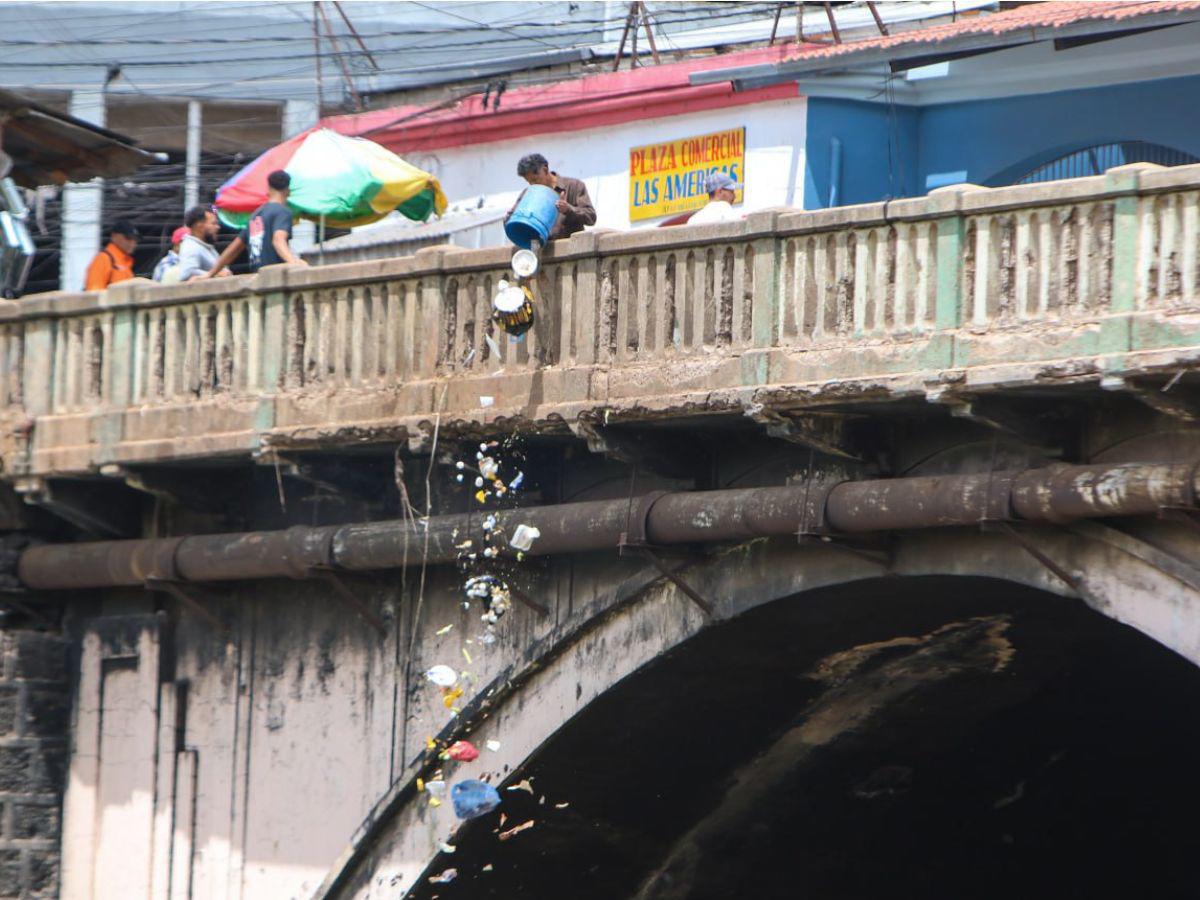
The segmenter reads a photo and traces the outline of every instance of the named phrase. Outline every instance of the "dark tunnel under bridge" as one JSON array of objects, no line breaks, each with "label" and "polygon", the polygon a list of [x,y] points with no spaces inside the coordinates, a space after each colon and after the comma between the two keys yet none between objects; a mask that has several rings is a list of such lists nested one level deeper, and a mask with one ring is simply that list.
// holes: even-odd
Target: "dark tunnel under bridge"
[{"label": "dark tunnel under bridge", "polygon": [[[1200,794],[1200,778],[1191,759],[1200,724],[1189,712],[1200,697],[1200,671],[1153,641],[1072,601],[996,579],[933,577],[871,580],[782,599],[705,631],[613,687],[552,737],[507,784],[529,780],[534,792],[503,791],[503,811],[468,824],[458,835],[456,853],[440,855],[424,877],[457,868],[454,882],[416,885],[409,896],[677,900],[711,898],[1013,897],[1192,896],[1192,864],[1200,839],[1187,825]],[[536,824],[502,842],[497,834],[531,820]]]}]

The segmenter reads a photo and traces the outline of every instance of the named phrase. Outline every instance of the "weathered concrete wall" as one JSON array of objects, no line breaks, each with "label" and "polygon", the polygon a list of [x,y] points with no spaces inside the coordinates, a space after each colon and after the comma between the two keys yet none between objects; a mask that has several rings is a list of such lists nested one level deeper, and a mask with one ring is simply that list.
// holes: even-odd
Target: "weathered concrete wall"
[{"label": "weathered concrete wall", "polygon": [[[413,258],[301,271],[273,268],[250,279],[172,287],[122,286],[104,294],[33,298],[7,308],[0,324],[7,426],[0,434],[6,477],[34,495],[55,472],[95,481],[127,464],[214,460],[312,448],[332,453],[359,442],[381,444],[388,471],[367,489],[393,491],[392,470],[430,447],[435,427],[447,447],[468,434],[534,425],[542,442],[610,452],[601,426],[642,418],[748,416],[789,440],[793,414],[836,401],[946,403],[972,428],[970,457],[903,411],[865,423],[880,428],[834,466],[840,480],[879,465],[901,475],[946,450],[945,464],[995,472],[1000,433],[1024,434],[1018,465],[1041,465],[1047,418],[975,403],[989,392],[1076,387],[1080,406],[1107,412],[1099,386],[1140,394],[1145,404],[1195,423],[1194,385],[1126,384],[1121,378],[1143,372],[1187,372],[1200,349],[1200,167],[1160,171],[1135,166],[1095,179],[992,191],[950,190],[923,199],[814,213],[768,212],[747,222],[653,234],[582,234],[554,248],[545,261],[542,325],[524,343],[489,346],[488,291],[507,263],[506,252],[428,250]],[[550,610],[544,617],[519,604],[504,618],[496,644],[481,645],[478,612],[462,609],[461,577],[451,567],[344,578],[384,624],[380,636],[319,581],[238,585],[199,599],[226,624],[220,629],[185,605],[137,589],[72,597],[79,653],[63,843],[64,898],[391,897],[415,883],[456,825],[448,805],[432,808],[414,787],[433,770],[424,753],[429,737],[500,741],[500,748],[453,772],[508,778],[558,729],[619,681],[706,627],[700,610],[644,563],[611,553],[527,562],[513,582]],[[890,558],[871,562],[836,544],[765,541],[721,549],[688,571],[725,620],[765,603],[884,574],[988,576],[1070,595],[1200,664],[1198,537],[1180,523],[1131,521],[1121,531],[1096,523],[1014,534],[977,532],[896,534]],[[1077,458],[1195,460],[1195,438],[1122,425],[1129,408],[1079,424],[1071,445]],[[740,486],[747,470],[775,485],[813,476],[795,457],[766,474],[759,464],[782,454],[758,447],[704,477]],[[561,494],[633,492],[632,479],[585,456],[576,470],[557,469]],[[469,673],[456,716],[420,674],[437,663]],[[200,516],[138,521],[130,529],[173,535],[218,527]],[[772,441],[749,425],[707,439]],[[702,429],[693,423],[668,450],[684,457]],[[841,444],[800,434],[797,446],[838,454]],[[201,493],[236,467],[197,477]]]},{"label": "weathered concrete wall", "polygon": [[70,696],[67,669],[68,643],[60,636],[25,630],[0,628],[0,897],[27,900],[58,897],[60,850],[60,818],[66,766]]},{"label": "weathered concrete wall", "polygon": [[[436,767],[423,754],[428,737],[500,741],[500,749],[453,768],[451,780],[487,774],[503,782],[563,724],[621,679],[704,628],[707,620],[689,600],[641,564],[602,555],[560,560],[522,572],[523,587],[551,610],[545,618],[519,605],[502,620],[497,644],[480,645],[478,613],[462,610],[459,576],[451,570],[428,570],[423,593],[418,570],[350,583],[387,625],[383,638],[344,608],[332,592],[308,583],[230,589],[215,608],[231,627],[225,635],[186,611],[175,621],[161,613],[102,615],[85,624],[66,823],[63,897],[393,897],[413,884],[457,826],[448,803],[436,809],[413,786]],[[837,546],[761,541],[724,551],[685,576],[716,603],[716,621],[815,588],[873,577],[937,574],[986,575],[1069,595],[1073,590],[1004,534],[958,533],[904,537],[897,542],[890,564],[866,561]],[[1079,592],[1097,609],[1132,625],[1198,662],[1195,587],[1180,579],[1199,578],[1189,567],[1166,573],[1100,536],[1039,529],[1030,535],[1048,556],[1080,579]],[[471,673],[460,716],[451,714],[421,672],[440,662]],[[1138,553],[1195,554],[1200,540],[1183,527],[1150,523]]]},{"label": "weathered concrete wall", "polygon": [[772,413],[858,398],[943,398],[1031,385],[1065,385],[1174,369],[1195,359],[1200,342],[1196,249],[1200,167],[1130,166],[1093,178],[990,190],[959,186],[921,198],[817,212],[765,211],[739,223],[635,233],[583,233],[546,253],[537,328],[521,343],[509,342],[490,320],[491,285],[506,273],[508,250],[450,251],[432,247],[409,258],[306,269],[270,268],[255,276],[173,287],[129,281],[103,294],[46,295],[27,298],[0,309],[0,397],[6,415],[0,457],[22,491],[38,492],[45,476],[199,457],[235,457],[346,440],[427,444],[436,421],[445,433],[524,422],[562,431],[598,415],[614,421],[652,415]]}]

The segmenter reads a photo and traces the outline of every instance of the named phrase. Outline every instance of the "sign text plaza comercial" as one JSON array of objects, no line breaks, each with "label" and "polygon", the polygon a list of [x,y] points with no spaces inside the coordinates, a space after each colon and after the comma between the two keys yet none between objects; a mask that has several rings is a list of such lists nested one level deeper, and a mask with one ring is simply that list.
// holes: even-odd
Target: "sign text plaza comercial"
[{"label": "sign text plaza comercial", "polygon": [[[630,150],[630,220],[635,221],[687,212],[704,206],[707,200],[704,184],[707,176],[716,171],[726,172],[739,183],[745,178],[745,127],[637,147]],[[740,190],[735,202],[742,202]]]}]

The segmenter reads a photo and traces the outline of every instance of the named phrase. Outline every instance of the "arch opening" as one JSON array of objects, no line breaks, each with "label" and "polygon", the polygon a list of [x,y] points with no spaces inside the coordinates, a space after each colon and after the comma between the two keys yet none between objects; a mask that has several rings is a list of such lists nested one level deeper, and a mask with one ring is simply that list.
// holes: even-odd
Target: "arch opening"
[{"label": "arch opening", "polygon": [[1139,140],[1121,140],[1096,143],[1060,154],[1050,159],[1035,157],[1015,166],[1007,173],[989,181],[989,186],[1022,185],[1072,178],[1102,175],[1110,168],[1135,163],[1150,163],[1167,167],[1194,164],[1200,160],[1192,154],[1163,144]]},{"label": "arch opening", "polygon": [[[1199,838],[1185,824],[1200,797],[1200,775],[1190,760],[1200,727],[1188,713],[1200,698],[1200,670],[1148,638],[1071,600],[1015,584],[981,577],[881,578],[817,590],[770,603],[706,630],[615,685],[550,738],[514,778],[529,781],[533,792],[505,790],[503,809],[462,829],[454,856],[443,855],[430,871],[457,868],[454,882],[415,885],[409,897],[636,898],[647,900],[753,897],[1008,896],[1060,892],[1069,896],[1188,895]],[[498,834],[528,821],[535,825],[501,842]]]}]

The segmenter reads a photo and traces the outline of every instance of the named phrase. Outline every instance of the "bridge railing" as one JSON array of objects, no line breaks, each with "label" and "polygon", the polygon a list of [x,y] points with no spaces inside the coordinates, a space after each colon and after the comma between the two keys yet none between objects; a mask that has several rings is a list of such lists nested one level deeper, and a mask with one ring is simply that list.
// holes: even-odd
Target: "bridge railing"
[{"label": "bridge railing", "polygon": [[[588,232],[552,246],[537,281],[538,322],[523,341],[511,341],[490,319],[490,298],[508,266],[509,249],[426,248],[411,257],[310,268],[275,267],[253,275],[166,287],[135,279],[102,292],[29,296],[0,308],[0,398],[10,419],[38,423],[30,440],[3,450],[10,471],[80,470],[112,461],[254,450],[267,434],[418,422],[435,414],[479,421],[518,409],[526,416],[572,415],[642,393],[662,408],[686,392],[791,384],[804,374],[807,351],[819,351],[821,381],[888,375],[904,369],[987,364],[990,350],[970,337],[1024,328],[1067,328],[1117,315],[1188,309],[1197,302],[1197,241],[1200,237],[1200,165],[1168,169],[1137,164],[1096,177],[997,189],[957,186],[917,198],[811,212],[780,209],[751,213],[743,222],[632,232]],[[863,348],[930,340],[939,335],[958,336],[950,350],[877,364]],[[623,391],[599,387],[596,373],[629,370]],[[439,409],[436,386],[467,380],[473,388],[454,392]],[[530,374],[559,373],[531,394]],[[1027,351],[1045,355],[1056,338]],[[479,398],[493,395],[494,411]]]}]

